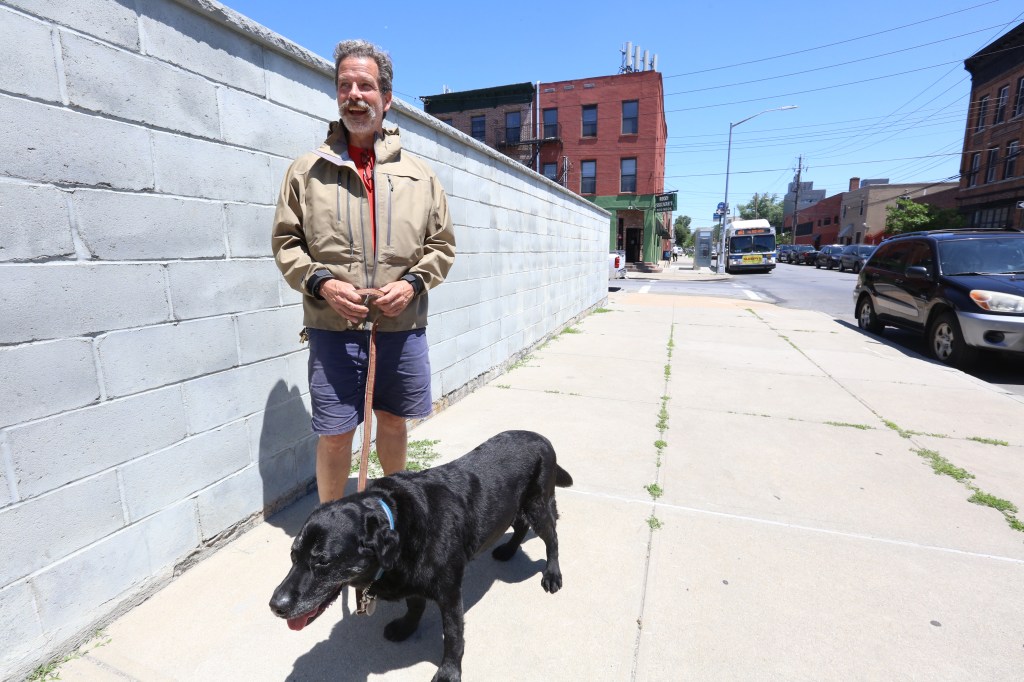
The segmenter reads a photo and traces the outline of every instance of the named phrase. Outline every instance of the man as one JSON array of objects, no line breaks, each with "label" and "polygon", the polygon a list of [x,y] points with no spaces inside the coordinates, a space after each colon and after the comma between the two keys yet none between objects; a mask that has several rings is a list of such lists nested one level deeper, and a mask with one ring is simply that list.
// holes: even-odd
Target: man
[{"label": "man", "polygon": [[[406,418],[423,418],[431,412],[430,369],[425,331],[428,307],[427,291],[444,281],[455,256],[454,233],[443,188],[429,166],[400,148],[398,128],[382,126],[392,100],[392,64],[388,55],[367,41],[353,40],[340,42],[334,52],[339,122],[332,123],[321,147],[296,159],[285,174],[275,216],[272,241],[276,261],[289,285],[303,294],[304,322],[310,345],[309,371],[313,431],[318,434],[316,473],[320,502],[342,498],[350,471],[354,430],[363,420],[369,329],[372,321],[378,319],[376,379],[373,403],[378,458],[386,475],[405,469],[407,444]],[[355,292],[366,288],[378,288],[383,294],[372,300]]]}]

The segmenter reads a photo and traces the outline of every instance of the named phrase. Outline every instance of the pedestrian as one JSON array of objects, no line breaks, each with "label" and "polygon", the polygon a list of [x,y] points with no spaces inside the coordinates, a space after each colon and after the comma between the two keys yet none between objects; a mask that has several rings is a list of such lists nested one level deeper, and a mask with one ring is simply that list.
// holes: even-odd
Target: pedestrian
[{"label": "pedestrian", "polygon": [[[376,380],[372,402],[378,458],[386,475],[405,469],[407,448],[407,419],[426,417],[432,409],[427,335],[428,291],[443,282],[455,258],[454,232],[444,189],[428,165],[401,148],[397,126],[383,124],[392,101],[393,66],[389,55],[376,46],[363,40],[340,41],[335,50],[335,74],[340,120],[330,124],[325,142],[316,150],[300,156],[290,166],[283,181],[274,220],[272,243],[276,262],[289,286],[303,294],[304,336],[309,342],[309,376],[313,430],[317,435],[316,476],[320,502],[342,498],[350,472],[354,431],[363,420],[369,329],[376,319]],[[373,300],[355,293],[361,289],[378,289],[382,294]]]}]

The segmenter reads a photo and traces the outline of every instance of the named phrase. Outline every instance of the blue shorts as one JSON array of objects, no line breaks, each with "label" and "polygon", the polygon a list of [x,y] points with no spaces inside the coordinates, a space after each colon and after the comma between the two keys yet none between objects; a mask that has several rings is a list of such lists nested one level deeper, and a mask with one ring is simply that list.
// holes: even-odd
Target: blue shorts
[{"label": "blue shorts", "polygon": [[[312,430],[319,435],[338,435],[355,429],[363,420],[369,331],[330,331],[309,328],[309,378],[312,409]],[[406,418],[424,418],[431,413],[430,363],[425,329],[403,332],[378,332],[376,336],[376,367],[373,408]]]}]

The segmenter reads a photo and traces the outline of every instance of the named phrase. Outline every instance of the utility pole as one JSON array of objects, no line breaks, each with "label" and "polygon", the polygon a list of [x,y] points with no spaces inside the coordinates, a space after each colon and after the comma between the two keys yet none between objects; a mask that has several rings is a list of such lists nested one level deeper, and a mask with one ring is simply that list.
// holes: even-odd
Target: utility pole
[{"label": "utility pole", "polygon": [[799,156],[795,185],[795,196],[793,218],[792,227],[793,233],[791,243],[795,244],[796,232],[798,221],[799,195],[802,166],[802,155]]}]

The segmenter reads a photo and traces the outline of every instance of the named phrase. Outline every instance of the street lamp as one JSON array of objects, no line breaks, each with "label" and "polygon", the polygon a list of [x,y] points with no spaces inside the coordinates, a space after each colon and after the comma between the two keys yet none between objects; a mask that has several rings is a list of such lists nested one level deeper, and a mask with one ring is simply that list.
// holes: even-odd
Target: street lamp
[{"label": "street lamp", "polygon": [[731,158],[731,150],[732,132],[734,128],[741,124],[765,113],[776,111],[788,110],[799,108],[795,105],[788,105],[780,107],[774,108],[764,110],[734,123],[729,123],[729,132],[727,154],[727,165],[724,202],[725,206],[722,213],[721,224],[723,229],[722,238],[722,242],[719,249],[719,259],[723,258],[722,252],[724,251],[724,226],[725,218],[729,211],[728,195]]}]

